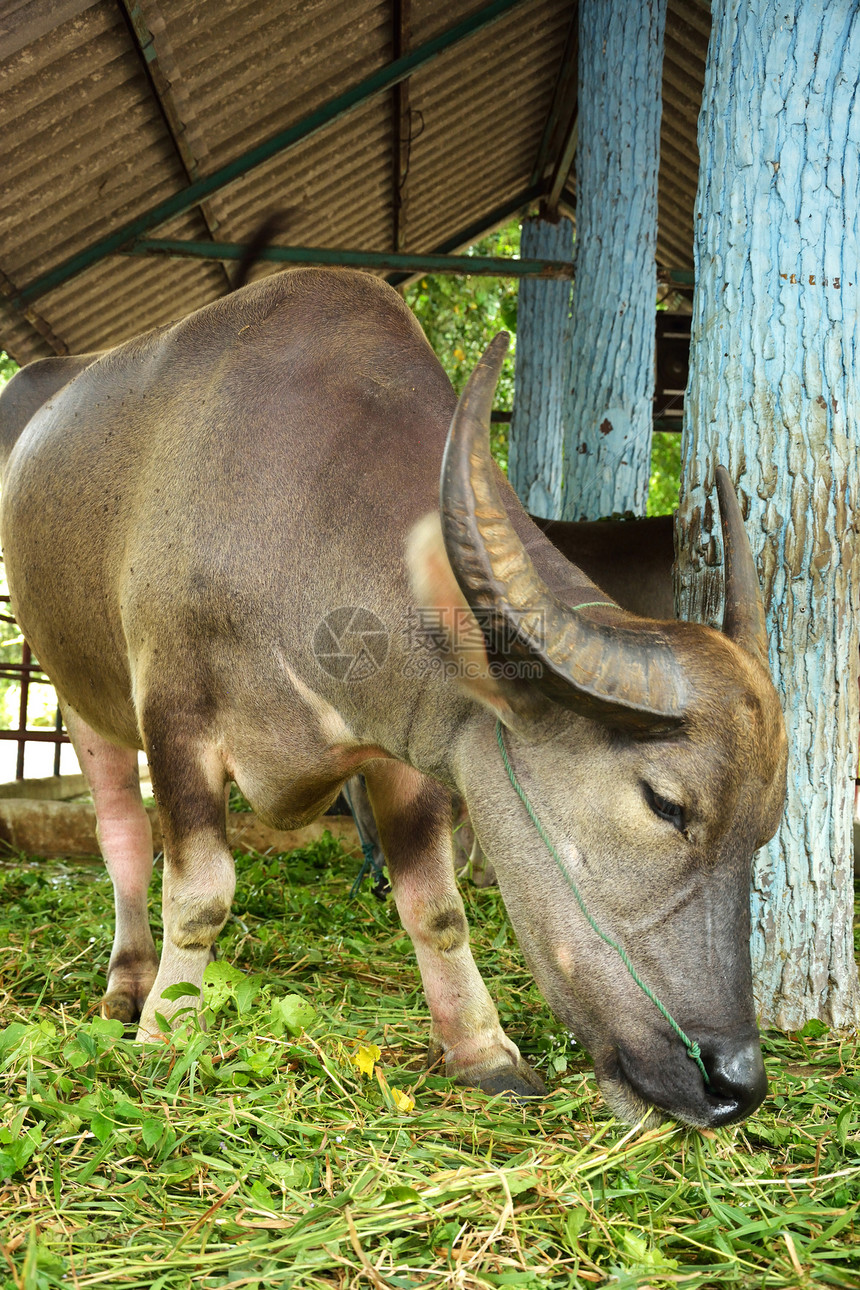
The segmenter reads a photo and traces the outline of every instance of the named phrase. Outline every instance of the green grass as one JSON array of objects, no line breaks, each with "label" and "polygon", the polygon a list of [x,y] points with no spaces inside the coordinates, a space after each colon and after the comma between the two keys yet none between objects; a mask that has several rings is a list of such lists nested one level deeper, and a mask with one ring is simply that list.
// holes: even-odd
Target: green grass
[{"label": "green grass", "polygon": [[208,1033],[190,1024],[160,1047],[140,1048],[95,1014],[109,949],[113,911],[109,884],[100,867],[11,860],[0,870],[0,976],[5,1024],[0,1040],[0,1284],[22,1290],[58,1287],[344,1287],[651,1287],[857,1287],[860,1282],[860,1093],[856,1042],[808,1026],[805,1036],[767,1038],[771,1096],[758,1114],[740,1126],[708,1134],[667,1125],[651,1132],[631,1131],[608,1116],[583,1051],[569,1045],[529,980],[495,890],[465,891],[476,953],[508,1030],[553,1085],[543,1105],[520,1107],[459,1088],[422,1068],[427,1020],[412,952],[390,902],[347,895],[359,862],[326,841],[289,859],[239,857],[236,915],[222,936],[206,997],[211,1015]]}]

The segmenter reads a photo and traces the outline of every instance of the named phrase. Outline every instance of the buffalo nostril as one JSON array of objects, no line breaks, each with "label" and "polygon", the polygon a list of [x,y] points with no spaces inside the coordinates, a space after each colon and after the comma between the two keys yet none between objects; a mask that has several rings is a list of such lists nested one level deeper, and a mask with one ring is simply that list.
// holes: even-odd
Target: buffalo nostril
[{"label": "buffalo nostril", "polygon": [[715,1125],[731,1123],[752,1113],[762,1102],[766,1094],[767,1080],[758,1037],[739,1043],[723,1042],[703,1051],[703,1059],[709,1081],[707,1090],[713,1104],[712,1121]]}]

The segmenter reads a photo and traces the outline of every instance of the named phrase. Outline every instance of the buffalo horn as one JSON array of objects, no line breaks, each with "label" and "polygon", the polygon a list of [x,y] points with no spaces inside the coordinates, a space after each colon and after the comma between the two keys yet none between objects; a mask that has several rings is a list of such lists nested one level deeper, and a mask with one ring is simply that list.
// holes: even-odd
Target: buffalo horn
[{"label": "buffalo horn", "polygon": [[492,660],[539,662],[540,678],[529,681],[552,699],[593,718],[630,729],[671,729],[681,723],[692,697],[690,681],[660,625],[625,612],[595,587],[581,597],[587,608],[578,609],[559,600],[538,574],[502,503],[489,446],[489,423],[496,383],[508,347],[507,332],[496,336],[473,372],[460,399],[450,427],[442,469],[441,494],[442,526],[448,557],[457,580],[484,633]]},{"label": "buffalo horn", "polygon": [[722,466],[716,466],[716,485],[719,502],[724,551],[725,583],[725,602],[722,629],[723,633],[768,668],[768,644],[759,583],[750,545],[737,499],[728,471]]}]

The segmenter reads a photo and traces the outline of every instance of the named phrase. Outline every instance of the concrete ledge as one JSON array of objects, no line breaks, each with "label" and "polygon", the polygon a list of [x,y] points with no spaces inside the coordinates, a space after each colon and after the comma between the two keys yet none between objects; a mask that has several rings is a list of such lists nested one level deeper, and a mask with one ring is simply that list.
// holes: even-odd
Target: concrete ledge
[{"label": "concrete ledge", "polygon": [[18,780],[0,784],[0,799],[19,799],[64,801],[89,792],[89,787],[83,774],[68,774],[64,775]]},{"label": "concrete ledge", "polygon": [[[43,799],[4,798],[0,792],[0,841],[29,855],[48,857],[99,856],[94,806],[88,802],[71,802]],[[286,831],[269,828],[252,813],[231,813],[228,822],[228,842],[231,847],[262,852],[283,852],[296,849],[318,840],[327,829],[348,848],[359,849],[358,835],[352,817],[325,816],[300,829]],[[148,808],[156,851],[162,847],[157,809]],[[29,787],[41,781],[23,781]],[[65,776],[70,780],[79,777]]]}]

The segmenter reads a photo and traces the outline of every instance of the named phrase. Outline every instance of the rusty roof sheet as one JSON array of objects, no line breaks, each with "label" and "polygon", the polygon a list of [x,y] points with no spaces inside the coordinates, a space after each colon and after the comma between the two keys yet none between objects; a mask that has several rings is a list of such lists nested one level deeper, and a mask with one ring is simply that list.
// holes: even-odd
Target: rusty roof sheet
[{"label": "rusty roof sheet", "polygon": [[[195,0],[0,0],[0,168],[4,179],[0,221],[0,345],[21,362],[52,353],[98,349],[184,314],[228,290],[233,268],[218,261],[176,260],[109,254],[60,285],[29,300],[18,295],[44,273],[311,113],[483,7],[478,0]],[[493,22],[447,48],[412,72],[402,92],[386,88],[152,231],[152,236],[242,243],[272,210],[284,211],[282,244],[363,250],[423,252],[462,245],[507,215],[534,205],[549,183],[575,117],[575,5],[568,0],[518,0]],[[696,125],[710,21],[709,8],[698,0],[670,0],[667,21],[658,260],[669,267],[690,268],[697,160]],[[571,205],[574,186],[569,178],[561,203]],[[394,111],[395,94],[406,100],[402,115]],[[402,51],[395,48],[398,24],[402,24]],[[404,202],[396,203],[406,170]]]},{"label": "rusty roof sheet", "polygon": [[658,201],[657,264],[670,268],[693,270],[693,225],[699,161],[697,141],[697,124],[703,90],[705,64],[711,25],[710,5],[702,0],[668,0],[663,67],[663,101]]}]

